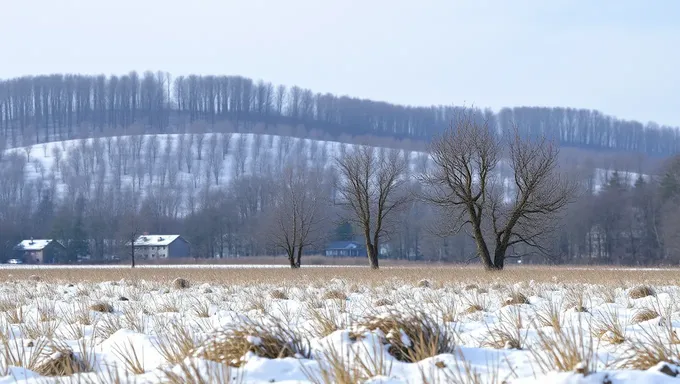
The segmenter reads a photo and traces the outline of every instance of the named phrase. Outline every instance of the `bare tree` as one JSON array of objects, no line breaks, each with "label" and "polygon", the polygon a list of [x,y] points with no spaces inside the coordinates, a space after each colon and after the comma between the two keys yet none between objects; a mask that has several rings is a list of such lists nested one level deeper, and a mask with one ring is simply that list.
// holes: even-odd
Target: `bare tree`
[{"label": "bare tree", "polygon": [[188,174],[192,172],[193,156],[193,151],[194,135],[190,133],[187,138],[184,142],[184,147],[182,150]]},{"label": "bare tree", "polygon": [[284,250],[288,257],[291,268],[299,268],[301,264],[301,257],[304,249],[318,243],[323,237],[327,208],[326,210],[328,192],[322,169],[311,169],[299,163],[294,165],[290,164],[284,168],[278,187],[279,191],[276,197],[270,223],[270,233],[273,246]]},{"label": "bare tree", "polygon": [[232,135],[231,133],[223,133],[220,135],[220,139],[222,150],[222,158],[225,159],[229,152]]},{"label": "bare tree", "polygon": [[[560,174],[557,167],[558,149],[545,139],[531,140],[522,140],[517,133],[506,142],[498,138],[486,121],[479,121],[473,113],[463,113],[451,127],[431,144],[430,152],[434,168],[421,178],[427,190],[424,195],[426,200],[446,210],[446,214],[453,218],[449,230],[456,233],[462,229],[469,230],[476,243],[478,256],[487,270],[501,270],[512,246],[523,244],[532,248],[542,250],[540,239],[552,229],[550,225],[555,215],[570,202],[575,190],[575,184]],[[497,175],[503,149],[507,149],[507,164],[511,169],[512,179],[503,179]]]},{"label": "bare tree", "polygon": [[339,172],[339,178],[338,193],[341,199],[340,203],[348,208],[348,220],[355,223],[361,230],[365,238],[368,258],[371,268],[375,269],[379,267],[378,262],[379,248],[381,239],[386,233],[385,229],[391,216],[408,202],[410,195],[401,188],[404,181],[402,177],[406,170],[408,165],[397,150],[376,150],[371,147],[362,146],[353,148],[344,155],[336,159]]}]

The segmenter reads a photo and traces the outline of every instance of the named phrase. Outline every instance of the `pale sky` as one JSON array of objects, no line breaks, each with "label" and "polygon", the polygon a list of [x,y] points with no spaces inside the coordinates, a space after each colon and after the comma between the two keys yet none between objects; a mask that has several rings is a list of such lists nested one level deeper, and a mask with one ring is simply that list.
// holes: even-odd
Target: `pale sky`
[{"label": "pale sky", "polygon": [[122,74],[130,71],[163,70],[175,76],[189,74],[239,75],[331,93],[413,105],[472,105],[497,109],[506,106],[555,106],[593,108],[617,117],[680,126],[680,0],[499,0],[495,1],[417,0],[95,0],[0,0],[0,78],[51,73]]}]

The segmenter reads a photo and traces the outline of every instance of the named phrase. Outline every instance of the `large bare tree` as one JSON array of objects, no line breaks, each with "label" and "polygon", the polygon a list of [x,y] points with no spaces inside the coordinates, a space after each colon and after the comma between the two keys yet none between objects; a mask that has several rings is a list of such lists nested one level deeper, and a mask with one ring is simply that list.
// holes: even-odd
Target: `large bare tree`
[{"label": "large bare tree", "polygon": [[[554,216],[570,202],[575,190],[573,183],[558,171],[558,148],[544,138],[534,139],[521,139],[517,133],[506,139],[500,138],[490,127],[487,120],[481,120],[473,112],[463,112],[454,122],[450,128],[432,142],[430,152],[434,167],[421,178],[427,191],[424,195],[427,200],[443,209],[450,219],[446,229],[455,232],[465,229],[474,238],[477,248],[477,255],[487,270],[502,270],[509,251],[521,244],[529,247],[541,249],[540,239],[550,231]],[[500,167],[508,167],[510,177],[501,177]]]},{"label": "large bare tree", "polygon": [[326,228],[329,197],[328,183],[327,185],[322,168],[312,168],[299,162],[285,166],[278,184],[278,191],[272,211],[272,215],[270,235],[274,246],[284,250],[288,257],[291,268],[299,268],[301,264],[301,257],[304,249],[318,243],[323,239]]},{"label": "large bare tree", "polygon": [[378,259],[380,240],[386,233],[386,227],[393,214],[408,202],[410,195],[402,187],[404,181],[403,177],[408,168],[408,163],[398,150],[386,149],[377,149],[366,146],[351,148],[336,159],[339,174],[337,191],[340,199],[339,204],[347,207],[347,219],[358,227],[364,235],[370,267],[376,270],[379,266]]}]

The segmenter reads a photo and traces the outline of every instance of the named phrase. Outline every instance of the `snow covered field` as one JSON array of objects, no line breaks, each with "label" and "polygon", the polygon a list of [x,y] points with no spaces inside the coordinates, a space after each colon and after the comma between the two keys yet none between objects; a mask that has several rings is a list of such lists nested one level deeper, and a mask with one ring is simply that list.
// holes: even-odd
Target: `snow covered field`
[{"label": "snow covered field", "polygon": [[680,289],[675,282],[676,270],[516,269],[498,274],[486,274],[474,268],[389,268],[376,272],[365,269],[313,268],[291,271],[272,269],[193,269],[169,268],[128,270],[2,269],[0,280],[0,383],[20,382],[43,383],[69,382],[138,383],[306,382],[317,383],[619,383],[676,383],[676,363],[680,362],[679,309]]}]

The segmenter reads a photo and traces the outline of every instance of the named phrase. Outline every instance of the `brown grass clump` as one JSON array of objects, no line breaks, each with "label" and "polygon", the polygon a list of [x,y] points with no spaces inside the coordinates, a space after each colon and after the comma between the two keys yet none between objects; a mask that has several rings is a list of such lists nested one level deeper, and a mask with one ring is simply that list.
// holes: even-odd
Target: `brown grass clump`
[{"label": "brown grass clump", "polygon": [[428,280],[427,279],[423,279],[419,281],[418,280],[417,287],[424,288],[430,288],[432,287],[432,283]]},{"label": "brown grass clump", "polygon": [[37,275],[30,275],[28,279],[31,281],[38,282],[42,281],[41,277]]},{"label": "brown grass clump", "polygon": [[240,324],[235,328],[225,330],[215,334],[193,350],[191,354],[196,357],[237,367],[243,364],[242,357],[250,351],[260,357],[273,359],[300,356],[309,357],[309,347],[307,341],[294,334],[290,329],[284,328],[279,324],[263,326],[250,323]]},{"label": "brown grass clump", "polygon": [[288,300],[289,298],[287,294],[284,291],[277,289],[270,292],[270,296],[274,299],[284,300]]},{"label": "brown grass clump", "polygon": [[105,313],[112,313],[114,310],[113,306],[107,303],[102,302],[98,302],[98,303],[93,304],[88,308],[91,310],[96,312]]},{"label": "brown grass clump", "polygon": [[661,316],[660,315],[657,311],[656,311],[652,309],[646,308],[639,310],[633,317],[631,321],[633,324],[637,324],[643,322],[655,319]]},{"label": "brown grass clump", "polygon": [[314,308],[310,306],[308,310],[311,318],[313,321],[311,330],[314,335],[318,337],[325,337],[338,330],[344,328],[345,324],[344,318],[336,311],[332,308]]},{"label": "brown grass clump", "polygon": [[628,297],[632,299],[638,299],[650,296],[656,296],[655,290],[652,287],[644,285],[640,285],[633,288],[628,292]]},{"label": "brown grass clump", "polygon": [[479,289],[479,286],[476,284],[468,284],[462,289],[467,291],[469,290],[472,290]]},{"label": "brown grass clump", "polygon": [[183,278],[177,278],[173,281],[172,285],[174,289],[185,289],[190,287],[190,285],[189,281]]},{"label": "brown grass clump", "polygon": [[385,298],[380,298],[376,300],[375,300],[373,304],[375,307],[388,306],[394,304],[389,299]]},{"label": "brown grass clump", "polygon": [[469,305],[464,311],[464,313],[469,314],[471,314],[482,311],[484,310],[482,306],[477,304],[471,304],[473,305]]},{"label": "brown grass clump", "polygon": [[53,346],[54,352],[49,355],[43,357],[41,361],[37,363],[33,370],[37,373],[43,376],[68,376],[85,371],[85,364],[84,364],[78,360],[72,350],[66,347],[61,347]]},{"label": "brown grass clump", "polygon": [[330,291],[325,292],[323,296],[324,299],[347,300],[347,295],[341,291],[337,290],[328,290]]},{"label": "brown grass clump", "polygon": [[592,339],[586,339],[581,331],[584,324],[580,324],[576,326],[556,332],[553,331],[547,332],[537,328],[538,338],[538,344],[533,348],[531,348],[531,352],[538,366],[544,374],[553,371],[567,372],[578,370],[585,375],[595,372],[595,351]]},{"label": "brown grass clump", "polygon": [[154,343],[154,346],[161,356],[167,361],[172,364],[180,364],[187,357],[191,355],[191,353],[197,346],[196,342],[189,330],[189,328],[177,322],[173,322],[166,326],[166,331],[162,332],[157,332],[158,337]]},{"label": "brown grass clump", "polygon": [[359,323],[357,329],[371,331],[380,330],[385,336],[384,342],[389,344],[388,352],[398,360],[408,362],[415,362],[444,353],[451,353],[454,349],[454,335],[444,327],[440,327],[438,321],[423,312],[413,312],[406,314],[400,314],[394,313],[387,316],[372,316]]},{"label": "brown grass clump", "polygon": [[523,333],[524,323],[519,309],[515,307],[508,311],[501,312],[498,323],[493,326],[487,325],[488,334],[486,338],[482,341],[482,345],[496,349],[523,349],[526,337]]},{"label": "brown grass clump", "polygon": [[514,305],[525,304],[529,304],[529,301],[527,297],[523,294],[519,292],[513,292],[503,301],[503,306]]},{"label": "brown grass clump", "polygon": [[641,335],[630,343],[630,348],[624,355],[623,361],[624,361],[623,367],[628,369],[643,370],[649,369],[660,363],[667,362],[675,362],[680,361],[680,349],[677,343],[677,336],[671,324],[664,324],[662,330],[642,328]]},{"label": "brown grass clump", "polygon": [[614,344],[622,344],[626,339],[625,330],[625,326],[620,322],[618,312],[613,310],[600,313],[593,326],[593,332],[594,336],[601,340]]}]

